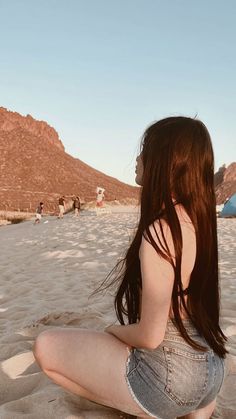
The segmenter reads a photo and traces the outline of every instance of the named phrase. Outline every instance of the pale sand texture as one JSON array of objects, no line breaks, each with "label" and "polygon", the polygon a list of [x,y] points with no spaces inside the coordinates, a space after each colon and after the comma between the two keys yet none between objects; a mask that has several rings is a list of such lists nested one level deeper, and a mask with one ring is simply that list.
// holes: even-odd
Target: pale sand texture
[{"label": "pale sand texture", "polygon": [[[114,321],[113,301],[111,291],[104,295],[100,294],[88,299],[89,295],[101,282],[125,250],[137,221],[137,214],[134,209],[115,208],[110,213],[97,216],[91,212],[83,212],[78,220],[69,215],[60,221],[53,217],[43,218],[42,223],[35,226],[30,222],[0,228],[1,245],[0,260],[1,271],[0,294],[0,419],[26,419],[107,419],[128,418],[128,415],[100,406],[68,393],[51,382],[39,369],[32,356],[32,346],[35,338],[41,331],[58,326],[90,327],[96,329],[101,329]],[[219,219],[220,262],[222,285],[222,325],[226,334],[230,337],[229,344],[230,352],[227,375],[220,395],[214,418],[231,419],[236,417],[236,301],[236,283],[235,252],[236,220],[223,220]]]}]

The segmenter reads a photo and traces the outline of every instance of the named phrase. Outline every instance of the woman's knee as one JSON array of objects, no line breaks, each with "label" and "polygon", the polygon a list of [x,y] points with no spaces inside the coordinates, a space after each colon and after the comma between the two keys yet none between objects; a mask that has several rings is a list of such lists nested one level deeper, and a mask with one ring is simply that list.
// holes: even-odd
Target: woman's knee
[{"label": "woman's knee", "polygon": [[42,369],[47,369],[49,366],[49,362],[53,355],[52,352],[53,352],[53,348],[55,345],[55,333],[52,331],[45,331],[41,333],[40,333],[36,339],[34,344],[33,351],[34,356],[37,362]]}]

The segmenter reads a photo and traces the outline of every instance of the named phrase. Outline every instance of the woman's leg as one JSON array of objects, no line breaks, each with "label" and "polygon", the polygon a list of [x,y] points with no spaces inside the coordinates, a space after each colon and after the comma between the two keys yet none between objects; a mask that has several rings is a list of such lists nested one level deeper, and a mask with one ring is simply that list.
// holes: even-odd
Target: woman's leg
[{"label": "woman's leg", "polygon": [[133,399],[129,391],[125,378],[128,349],[126,345],[113,336],[107,333],[81,329],[75,329],[69,328],[67,329],[52,330],[41,333],[36,340],[34,351],[35,358],[44,372],[55,382],[70,391],[74,393],[101,404],[118,409],[132,415],[146,418],[150,417],[144,413]]},{"label": "woman's leg", "polygon": [[177,418],[180,419],[210,419],[213,412],[216,404],[216,399],[209,404],[203,408],[196,410],[184,416]]}]

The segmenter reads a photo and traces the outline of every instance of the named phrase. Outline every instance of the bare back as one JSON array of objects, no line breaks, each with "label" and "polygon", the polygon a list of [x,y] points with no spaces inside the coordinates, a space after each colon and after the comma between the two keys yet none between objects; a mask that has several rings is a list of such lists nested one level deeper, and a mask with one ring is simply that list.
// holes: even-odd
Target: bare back
[{"label": "bare back", "polygon": [[[196,255],[196,237],[194,228],[192,223],[186,212],[182,206],[178,205],[175,208],[179,219],[182,235],[182,239],[183,243],[182,252],[181,277],[183,290],[187,289],[189,285],[190,277],[195,263]],[[163,223],[163,232],[169,248],[171,254],[174,259],[174,254],[175,254],[173,242],[170,230],[167,224]],[[170,268],[170,264],[166,262],[159,264],[160,271],[163,278],[163,280],[173,277],[174,279],[174,271]],[[170,319],[174,317],[171,306],[170,305],[169,315]],[[186,313],[182,310],[181,315],[182,318],[187,318]],[[154,261],[155,255],[154,257],[155,250],[154,252],[152,248],[153,257],[152,261],[150,258],[150,265]],[[185,299],[186,303],[188,297],[186,294]],[[162,242],[160,233],[159,237]],[[158,231],[158,223],[156,226]],[[156,254],[156,258],[160,259]]]},{"label": "bare back", "polygon": [[[181,275],[183,290],[185,290],[188,288],[190,279],[191,273],[194,267],[196,256],[196,237],[194,228],[192,223],[185,210],[181,206],[177,206],[176,210],[180,223],[183,243],[182,254]],[[182,318],[187,318],[186,313],[182,310],[181,315]],[[170,307],[169,317],[172,318],[173,314],[172,310]],[[187,303],[188,295],[184,296]]]}]

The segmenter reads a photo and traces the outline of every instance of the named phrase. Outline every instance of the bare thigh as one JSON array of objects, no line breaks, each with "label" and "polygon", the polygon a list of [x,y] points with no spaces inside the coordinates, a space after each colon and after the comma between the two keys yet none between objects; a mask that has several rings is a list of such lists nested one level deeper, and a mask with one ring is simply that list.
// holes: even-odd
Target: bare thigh
[{"label": "bare thigh", "polygon": [[133,415],[146,418],[151,417],[144,413],[133,399],[130,393],[125,379],[126,371],[126,363],[129,352],[127,346],[115,337],[107,333],[81,329],[56,329],[41,333],[36,340],[34,353],[37,361],[46,374],[59,384],[68,389],[91,400],[120,410]]}]

